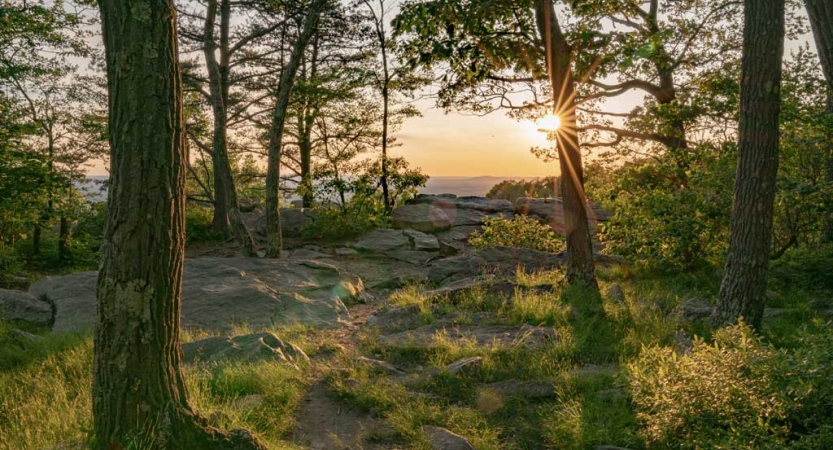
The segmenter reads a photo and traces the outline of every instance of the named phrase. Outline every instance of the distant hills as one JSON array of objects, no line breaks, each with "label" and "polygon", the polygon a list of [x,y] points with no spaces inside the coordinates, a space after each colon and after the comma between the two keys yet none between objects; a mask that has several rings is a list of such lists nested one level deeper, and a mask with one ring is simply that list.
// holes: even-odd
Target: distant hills
[{"label": "distant hills", "polygon": [[[436,176],[430,178],[425,187],[420,189],[420,193],[429,194],[435,194],[450,193],[459,196],[484,196],[495,185],[505,180],[519,180],[524,179],[531,180],[536,177],[503,177],[489,176],[467,177],[445,176]],[[103,182],[107,180],[108,176],[89,176],[87,182],[75,182],[76,188],[82,191],[87,199],[94,202],[106,200],[106,187]]]},{"label": "distant hills", "polygon": [[536,177],[497,177],[493,176],[461,177],[439,176],[437,177],[431,177],[424,188],[420,189],[420,192],[426,194],[436,194],[449,193],[461,196],[484,196],[495,185],[505,180],[519,180],[524,179],[531,180]]}]

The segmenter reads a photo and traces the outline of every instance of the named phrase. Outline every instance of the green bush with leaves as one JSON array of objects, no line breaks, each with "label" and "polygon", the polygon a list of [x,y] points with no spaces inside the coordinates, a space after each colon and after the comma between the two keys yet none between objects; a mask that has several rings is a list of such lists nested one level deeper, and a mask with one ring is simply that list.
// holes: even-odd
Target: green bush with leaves
[{"label": "green bush with leaves", "polygon": [[600,237],[609,253],[621,255],[639,267],[651,270],[674,271],[695,269],[706,266],[719,266],[725,253],[731,209],[733,174],[735,162],[734,148],[729,145],[722,149],[706,148],[692,149],[687,184],[681,187],[678,175],[678,169],[667,161],[642,160],[613,169],[609,175],[610,183],[597,186],[590,184],[590,197],[600,199],[604,207],[613,212],[609,220],[600,226]]},{"label": "green bush with leaves", "polygon": [[830,448],[833,437],[833,385],[830,381],[833,370],[833,355],[829,350],[833,340],[833,332],[827,330],[821,335],[808,335],[801,339],[796,350],[789,352],[767,345],[747,325],[741,324],[716,331],[712,344],[696,339],[691,354],[679,355],[669,347],[656,347],[645,349],[639,359],[627,366],[632,398],[643,426],[642,433],[649,448],[710,449],[749,449]]},{"label": "green bush with leaves", "polygon": [[486,219],[481,231],[476,231],[469,237],[469,244],[478,249],[503,246],[507,247],[528,248],[548,252],[557,253],[564,249],[563,239],[559,236],[547,225],[541,223],[537,220],[528,216],[518,215],[511,219],[502,216]]}]

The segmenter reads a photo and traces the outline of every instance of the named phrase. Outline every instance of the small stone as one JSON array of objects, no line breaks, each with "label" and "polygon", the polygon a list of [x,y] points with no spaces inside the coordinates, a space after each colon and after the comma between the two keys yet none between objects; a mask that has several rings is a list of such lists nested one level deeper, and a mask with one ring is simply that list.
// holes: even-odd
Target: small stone
[{"label": "small stone", "polygon": [[231,403],[231,406],[236,409],[252,409],[256,407],[260,406],[264,403],[265,399],[264,395],[256,394],[247,395],[240,397]]},{"label": "small stone", "polygon": [[431,426],[425,426],[423,428],[429,439],[432,450],[475,450],[475,448],[467,439],[444,428]]},{"label": "small stone", "polygon": [[683,329],[679,329],[674,332],[674,337],[676,344],[676,349],[677,353],[682,354],[687,354],[691,353],[694,344],[692,339]]},{"label": "small stone", "polygon": [[617,303],[624,303],[626,299],[625,294],[621,286],[617,283],[612,283],[608,288],[605,295],[607,299]]},{"label": "small stone", "polygon": [[350,248],[344,247],[339,247],[334,250],[335,255],[340,256],[351,256],[356,255],[359,253],[355,250]]},{"label": "small stone", "polygon": [[484,359],[481,357],[466,357],[458,360],[446,366],[445,370],[454,375],[461,375],[463,376],[472,374],[481,369]]},{"label": "small stone", "polygon": [[353,361],[371,366],[373,368],[390,375],[404,375],[405,372],[397,368],[391,364],[387,362],[380,360],[369,358],[363,356],[359,356]]}]

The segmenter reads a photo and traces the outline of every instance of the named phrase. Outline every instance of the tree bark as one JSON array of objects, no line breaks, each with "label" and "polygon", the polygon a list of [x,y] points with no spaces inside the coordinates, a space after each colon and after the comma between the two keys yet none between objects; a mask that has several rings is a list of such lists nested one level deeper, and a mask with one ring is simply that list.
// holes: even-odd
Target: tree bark
[{"label": "tree bark", "polygon": [[[204,54],[209,80],[213,119],[212,161],[214,172],[214,213],[212,228],[226,236],[231,231],[245,256],[256,256],[254,242],[243,221],[239,207],[239,203],[228,155],[228,130],[229,72],[230,49],[229,44],[229,30],[231,17],[230,0],[220,0],[220,46],[215,43],[214,31],[217,14],[218,0],[210,0],[207,7],[204,35]],[[220,61],[217,60],[216,52],[219,48]]]},{"label": "tree bark", "polygon": [[181,351],[179,340],[180,299],[184,252],[185,158],[182,88],[176,41],[176,13],[171,0],[100,0],[108,77],[111,172],[107,219],[101,253],[102,261],[98,279],[93,390],[94,448],[105,449],[130,448],[135,445],[164,449],[266,449],[254,437],[242,430],[226,434],[208,426],[189,404],[180,367]]},{"label": "tree bark", "polygon": [[554,112],[560,119],[561,124],[556,132],[558,157],[561,173],[561,186],[567,247],[567,281],[572,284],[581,284],[598,289],[595,273],[592,242],[587,215],[587,206],[583,183],[583,172],[576,117],[575,89],[571,65],[571,49],[559,27],[552,0],[540,0],[535,13],[540,36],[544,44],[550,81],[553,94]]},{"label": "tree bark", "polygon": [[269,132],[268,157],[266,180],[266,205],[267,247],[265,256],[269,258],[277,258],[281,257],[282,241],[280,225],[279,196],[280,166],[283,134],[292,87],[304,52],[316,27],[319,15],[327,0],[314,0],[307,10],[300,33],[293,47],[288,64],[283,68],[277,89],[275,105]]},{"label": "tree bark", "polygon": [[[828,87],[826,125],[831,128],[828,134],[828,154],[826,164],[825,180],[829,186],[833,186],[833,4],[828,0],[805,0],[805,2],[822,68]],[[821,244],[833,242],[833,205],[828,205],[827,211],[823,220],[820,240]]]},{"label": "tree bark", "polygon": [[381,182],[383,193],[383,199],[386,213],[390,215],[393,205],[389,192],[388,179],[388,155],[387,150],[388,144],[389,122],[389,110],[390,86],[391,78],[388,65],[387,42],[384,25],[385,24],[384,17],[385,9],[384,0],[379,0],[380,10],[380,16],[376,24],[382,59],[383,77],[382,93],[383,101],[382,138]]},{"label": "tree bark", "polygon": [[744,11],[743,52],[742,60],[738,159],[730,233],[730,243],[715,316],[716,323],[732,323],[741,318],[755,329],[760,329],[764,310],[772,236],[772,223],[778,164],[781,69],[783,54],[785,0],[746,0]]},{"label": "tree bark", "polygon": [[59,258],[64,261],[70,259],[70,252],[69,245],[71,237],[71,222],[65,214],[60,214],[59,231],[59,235],[58,248]]}]

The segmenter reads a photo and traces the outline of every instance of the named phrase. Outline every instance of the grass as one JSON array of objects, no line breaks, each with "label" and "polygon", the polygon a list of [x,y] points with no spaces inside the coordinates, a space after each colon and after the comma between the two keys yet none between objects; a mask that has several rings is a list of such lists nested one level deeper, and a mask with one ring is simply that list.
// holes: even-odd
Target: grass
[{"label": "grass", "polygon": [[[704,272],[674,276],[638,273],[621,266],[598,268],[601,293],[617,282],[626,294],[623,302],[583,289],[563,286],[561,271],[516,274],[518,287],[510,300],[485,286],[452,298],[430,297],[426,286],[414,284],[395,292],[389,300],[393,306],[418,305],[422,325],[436,323],[455,313],[458,326],[475,322],[508,326],[535,325],[552,329],[557,338],[542,347],[491,344],[485,345],[441,335],[429,346],[382,346],[378,331],[368,328],[360,330],[356,348],[346,351],[329,332],[297,326],[271,330],[313,356],[313,363],[296,368],[273,362],[244,363],[226,362],[188,365],[184,369],[190,396],[195,406],[219,429],[248,428],[274,449],[293,448],[289,440],[294,415],[306,391],[322,374],[331,393],[346,403],[383,421],[388,431],[369,436],[379,446],[430,449],[423,426],[442,426],[468,438],[478,449],[587,449],[597,445],[614,445],[636,450],[652,447],[631,401],[626,367],[638,360],[646,348],[675,346],[674,333],[679,328],[710,341],[713,332],[704,325],[677,324],[670,314],[679,304],[692,297],[714,299],[720,278],[718,273]],[[0,449],[47,448],[60,443],[85,442],[91,425],[89,392],[92,348],[88,335],[44,335],[34,343],[26,341],[7,324],[0,324],[0,441]],[[787,309],[791,312],[767,319],[763,331],[765,342],[787,349],[803,345],[797,336],[829,327],[807,304],[819,294],[776,285],[767,306]],[[553,397],[533,400],[502,395],[486,385],[507,380],[549,381],[556,389]],[[408,372],[406,376],[391,375],[355,360],[357,353],[386,361]],[[444,370],[449,363],[470,355],[483,358],[481,366],[460,376]],[[213,335],[189,329],[182,334],[184,343]],[[238,335],[260,331],[238,324],[229,334]]]},{"label": "grass", "polygon": [[[10,324],[0,322],[0,425],[0,449],[16,450],[50,448],[57,445],[84,445],[88,440],[92,424],[91,399],[93,345],[90,335],[43,335],[34,342],[21,338]],[[248,363],[225,361],[218,363],[191,364],[183,367],[191,403],[214,425],[222,429],[243,428],[251,430],[272,449],[296,449],[288,440],[294,420],[292,416],[303,396],[308,383],[310,367],[302,364],[299,370],[288,365],[270,361]],[[306,328],[294,327],[279,334],[308,349],[318,348],[315,343],[305,341]],[[233,330],[238,334],[252,331],[243,326]]]}]

